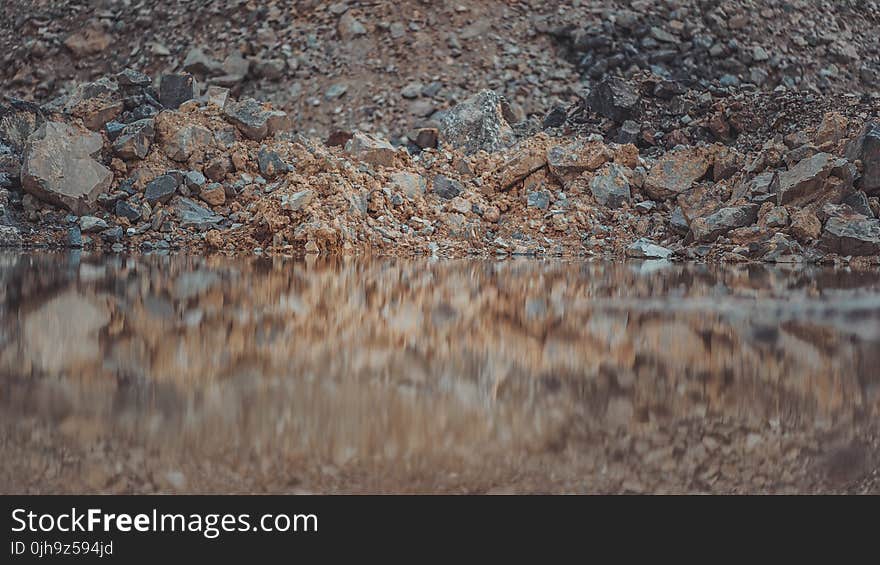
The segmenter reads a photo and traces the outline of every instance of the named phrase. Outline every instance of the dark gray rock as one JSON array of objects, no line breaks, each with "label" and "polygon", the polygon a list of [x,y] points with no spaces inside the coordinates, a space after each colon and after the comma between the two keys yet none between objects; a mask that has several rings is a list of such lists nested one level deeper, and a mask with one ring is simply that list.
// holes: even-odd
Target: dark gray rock
[{"label": "dark gray rock", "polygon": [[702,243],[712,243],[719,237],[732,230],[754,224],[757,220],[758,206],[754,204],[725,207],[708,216],[695,219],[690,226],[696,241]]},{"label": "dark gray rock", "polygon": [[216,215],[210,210],[201,206],[189,198],[179,197],[171,204],[171,208],[176,215],[182,227],[192,227],[198,229],[207,229],[214,226],[223,220],[222,216]]},{"label": "dark gray rock", "polygon": [[183,103],[198,97],[199,93],[197,84],[193,76],[187,73],[182,73],[178,74],[166,74],[162,76],[160,85],[159,100],[163,107],[170,109],[177,109]]},{"label": "dark gray rock", "polygon": [[548,209],[551,201],[551,194],[549,190],[543,190],[539,191],[535,191],[527,193],[527,206],[544,210]]},{"label": "dark gray rock", "polygon": [[146,87],[150,85],[152,81],[150,77],[134,69],[127,68],[116,75],[116,80],[118,85],[124,87]]},{"label": "dark gray rock", "polygon": [[870,206],[867,195],[862,191],[855,191],[855,192],[848,194],[842,199],[841,203],[849,206],[857,213],[869,218],[874,218],[874,213]]},{"label": "dark gray rock", "polygon": [[147,184],[145,190],[145,200],[152,205],[158,202],[167,203],[175,193],[179,184],[177,176],[170,174],[164,174],[154,179]]},{"label": "dark gray rock", "polygon": [[142,215],[140,207],[134,206],[125,200],[117,200],[115,207],[115,212],[116,216],[124,217],[132,222],[136,222],[140,219]]},{"label": "dark gray rock", "polygon": [[68,247],[75,248],[81,248],[83,245],[81,230],[78,226],[74,226],[69,228],[67,236],[67,243]]},{"label": "dark gray rock", "polygon": [[278,153],[267,149],[265,147],[261,147],[258,153],[258,164],[261,175],[267,178],[272,178],[280,174],[283,174],[291,170],[291,167],[285,163]]},{"label": "dark gray rock", "polygon": [[449,200],[459,195],[464,191],[463,186],[459,182],[442,175],[436,175],[433,180],[433,192],[444,199]]},{"label": "dark gray rock", "polygon": [[116,226],[105,230],[101,233],[101,237],[104,241],[112,244],[121,242],[124,237],[124,229],[120,226]]},{"label": "dark gray rock", "polygon": [[861,160],[863,164],[862,176],[857,185],[868,194],[873,195],[880,194],[880,123],[870,121],[864,128],[858,137],[848,144],[846,151],[846,156],[850,161]]},{"label": "dark gray rock", "polygon": [[640,113],[640,97],[635,87],[631,85],[622,79],[615,77],[610,77],[603,80],[592,89],[588,97],[588,103],[593,111],[617,123],[621,123],[636,118]]},{"label": "dark gray rock", "polygon": [[616,164],[609,164],[606,172],[594,176],[589,185],[593,196],[599,204],[611,208],[618,208],[630,201],[631,197],[630,185],[626,176],[624,167]]},{"label": "dark gray rock", "polygon": [[148,154],[155,135],[154,120],[152,119],[139,120],[127,125],[122,131],[113,144],[114,153],[119,157],[126,160],[144,159]]},{"label": "dark gray rock", "polygon": [[841,214],[830,217],[826,223],[820,241],[820,246],[827,251],[844,256],[864,256],[880,254],[880,220],[869,218],[854,214],[848,215]]}]

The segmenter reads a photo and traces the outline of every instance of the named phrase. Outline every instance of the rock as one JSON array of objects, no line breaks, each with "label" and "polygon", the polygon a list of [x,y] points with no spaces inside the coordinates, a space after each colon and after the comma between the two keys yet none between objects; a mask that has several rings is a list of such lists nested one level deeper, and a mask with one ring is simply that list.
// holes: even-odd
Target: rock
[{"label": "rock", "polygon": [[133,122],[125,126],[121,133],[116,139],[113,144],[113,150],[116,155],[125,160],[143,159],[147,156],[155,134],[154,119],[145,119]]},{"label": "rock", "polygon": [[594,176],[589,185],[593,196],[600,205],[612,208],[619,208],[625,203],[629,202],[631,198],[630,185],[626,176],[624,167],[613,163],[608,165],[604,171]]},{"label": "rock", "polygon": [[444,112],[440,120],[440,140],[469,154],[482,150],[493,152],[509,147],[515,142],[515,134],[507,119],[513,115],[505,99],[491,90],[483,90],[474,96]]},{"label": "rock", "polygon": [[542,125],[543,129],[549,129],[561,127],[565,124],[568,118],[568,113],[566,107],[561,105],[556,105],[547,113],[543,120]]},{"label": "rock", "polygon": [[357,131],[345,145],[345,151],[351,155],[363,161],[377,166],[392,167],[397,154],[396,150],[389,142],[382,138],[375,135]]},{"label": "rock", "polygon": [[546,159],[550,172],[563,184],[568,183],[587,171],[595,171],[607,162],[611,160],[613,156],[609,148],[602,141],[589,141],[578,139],[564,145],[559,145],[551,147],[547,150]]},{"label": "rock", "polygon": [[13,248],[21,246],[22,242],[22,239],[20,234],[16,228],[12,226],[8,226],[0,225],[0,248]]},{"label": "rock", "polygon": [[149,86],[152,82],[150,77],[134,69],[127,68],[116,75],[116,80],[118,85],[124,87],[137,87],[141,88]]},{"label": "rock", "polygon": [[669,220],[671,229],[676,232],[683,234],[687,233],[690,229],[690,226],[684,214],[681,206],[676,206]]},{"label": "rock", "polygon": [[85,215],[79,218],[79,226],[82,233],[93,233],[109,228],[107,222],[102,219],[92,216]]},{"label": "rock", "polygon": [[199,95],[197,84],[193,76],[187,73],[182,73],[178,74],[168,74],[162,75],[160,84],[159,97],[159,101],[163,107],[176,110],[184,102],[197,98]]},{"label": "rock", "polygon": [[277,81],[283,77],[286,69],[286,63],[283,59],[276,58],[272,59],[259,59],[253,62],[252,66],[254,74],[256,77],[268,80]]},{"label": "rock", "polygon": [[646,194],[654,200],[663,200],[672,198],[688,190],[706,175],[712,163],[707,151],[697,147],[688,147],[667,152],[651,168],[644,182],[644,189]]},{"label": "rock", "polygon": [[290,127],[290,122],[286,113],[279,111],[266,109],[263,105],[252,98],[247,98],[233,103],[227,103],[224,111],[226,119],[233,124],[248,138],[256,141],[260,141]]},{"label": "rock", "polygon": [[214,183],[201,190],[199,197],[204,201],[212,206],[222,206],[226,201],[226,197],[225,190],[221,184]]},{"label": "rock", "polygon": [[789,214],[785,207],[779,206],[773,206],[761,219],[761,224],[766,227],[771,228],[783,228],[787,226],[789,221]]},{"label": "rock", "polygon": [[117,200],[115,206],[115,215],[121,217],[127,218],[130,222],[138,222],[142,216],[142,212],[140,208],[132,205],[126,200]]},{"label": "rock", "polygon": [[846,157],[851,161],[861,160],[863,166],[862,175],[857,186],[869,195],[875,195],[880,194],[880,122],[868,122],[860,134],[846,146]]},{"label": "rock", "polygon": [[828,153],[818,153],[810,157],[803,159],[790,169],[779,173],[777,192],[779,205],[791,204],[801,206],[814,201],[820,197],[826,180],[831,174],[834,168],[845,164],[844,160],[839,159]]},{"label": "rock", "polygon": [[105,51],[113,41],[113,37],[108,34],[98,27],[87,27],[69,35],[64,41],[64,46],[68,48],[74,56],[78,58],[91,56]]},{"label": "rock", "polygon": [[852,215],[838,215],[830,217],[826,222],[821,238],[820,245],[824,250],[844,256],[863,256],[880,254],[880,220],[867,218],[853,213]]},{"label": "rock", "polygon": [[[118,243],[122,241],[124,236],[124,229],[120,226],[116,226],[103,230],[101,233],[101,239],[106,242],[111,243]],[[121,251],[121,249],[114,249],[114,251]]]},{"label": "rock", "polygon": [[549,208],[551,198],[551,194],[549,190],[541,190],[539,191],[532,191],[527,194],[527,206],[544,210]]},{"label": "rock", "polygon": [[392,189],[402,192],[410,201],[418,196],[424,196],[427,190],[427,180],[420,175],[413,173],[400,171],[390,174],[390,185]]},{"label": "rock", "polygon": [[770,239],[761,246],[762,252],[761,259],[766,262],[779,263],[797,263],[803,261],[803,249],[800,244],[784,233],[775,233]]},{"label": "rock", "polygon": [[412,82],[403,87],[400,91],[401,96],[406,99],[414,99],[418,98],[421,94],[423,86],[421,83],[416,82]]},{"label": "rock", "polygon": [[184,176],[184,182],[186,187],[193,193],[198,194],[206,184],[207,180],[204,174],[198,171],[190,170]]},{"label": "rock", "polygon": [[14,154],[20,154],[24,149],[30,136],[42,127],[46,120],[41,109],[37,105],[19,100],[11,99],[4,103],[0,103],[0,143],[10,148]]},{"label": "rock", "polygon": [[202,48],[198,47],[194,47],[189,50],[184,59],[182,67],[184,71],[203,77],[216,76],[224,73],[224,69],[223,65],[206,54]]},{"label": "rock", "polygon": [[267,178],[272,178],[279,174],[283,174],[291,170],[291,167],[281,159],[277,152],[271,151],[264,147],[261,147],[258,153],[258,164],[261,175]]},{"label": "rock", "polygon": [[842,199],[841,203],[849,206],[857,213],[869,218],[874,217],[874,213],[871,208],[867,195],[862,191],[855,191],[855,192],[848,194]]},{"label": "rock", "polygon": [[433,180],[433,192],[445,200],[450,200],[458,196],[464,192],[463,186],[457,181],[442,175],[436,175]]},{"label": "rock", "polygon": [[641,136],[641,125],[637,122],[630,120],[625,120],[618,131],[617,142],[620,144],[636,144],[639,140]]},{"label": "rock", "polygon": [[617,123],[622,123],[628,120],[632,120],[640,114],[640,96],[633,86],[622,79],[615,77],[611,77],[603,80],[592,89],[587,99],[588,104],[593,111]]},{"label": "rock", "polygon": [[815,213],[807,209],[802,209],[794,213],[791,217],[791,223],[789,231],[798,241],[805,244],[818,238],[822,227],[821,223]]},{"label": "rock", "polygon": [[848,119],[837,112],[830,112],[825,114],[815,136],[815,145],[820,146],[828,144],[834,147],[846,136],[848,123]]},{"label": "rock", "polygon": [[209,179],[215,182],[220,182],[224,180],[227,174],[231,172],[233,168],[233,165],[229,156],[224,154],[225,155],[220,155],[211,160],[204,169],[204,175]]},{"label": "rock", "polygon": [[22,186],[25,191],[44,201],[65,207],[77,214],[83,214],[92,209],[99,195],[108,191],[113,179],[112,172],[91,157],[101,152],[102,140],[100,135],[90,132],[85,132],[59,122],[48,122],[32,135],[25,149],[21,175]]},{"label": "rock", "polygon": [[179,184],[177,177],[171,174],[164,174],[155,178],[146,185],[144,198],[149,204],[154,205],[158,202],[167,203],[175,193]]},{"label": "rock", "polygon": [[502,190],[506,190],[515,184],[523,181],[526,177],[547,166],[546,155],[539,147],[527,147],[517,151],[500,167],[501,175],[500,186]]},{"label": "rock", "polygon": [[204,127],[199,125],[187,125],[179,129],[169,138],[164,140],[162,148],[165,154],[171,159],[180,162],[187,162],[194,152],[210,147],[213,143],[213,135],[211,131]]},{"label": "rock", "polygon": [[296,212],[301,210],[310,204],[314,198],[315,192],[307,189],[293,194],[280,196],[281,205],[282,209],[289,211]]},{"label": "rock", "polygon": [[181,227],[192,227],[198,229],[208,229],[213,226],[222,221],[222,217],[199,205],[194,201],[188,198],[181,197],[174,200],[170,205],[172,210],[180,222]]},{"label": "rock", "polygon": [[633,243],[627,248],[626,253],[627,257],[642,259],[667,259],[674,255],[672,251],[664,247],[658,245],[649,239],[645,238],[641,238]]},{"label": "rock", "polygon": [[324,96],[325,100],[329,101],[337,99],[342,97],[346,93],[348,88],[346,84],[342,82],[340,82],[332,85],[325,91]]},{"label": "rock", "polygon": [[73,227],[69,228],[67,236],[67,243],[68,247],[75,248],[81,248],[83,245],[81,231],[77,225]]},{"label": "rock", "polygon": [[237,50],[233,50],[233,52],[225,58],[222,64],[223,74],[219,76],[212,77],[208,79],[208,84],[224,87],[232,88],[244,81],[250,69],[250,62],[245,58]]},{"label": "rock", "polygon": [[338,22],[337,29],[340,39],[347,41],[366,34],[367,31],[363,24],[350,12],[347,12],[341,16]]},{"label": "rock", "polygon": [[220,108],[224,108],[229,96],[229,89],[220,86],[212,85],[207,88],[207,89],[203,96],[204,100],[209,103],[214,104]]},{"label": "rock", "polygon": [[429,149],[438,147],[439,135],[439,130],[436,128],[421,128],[416,131],[414,142],[420,149]]},{"label": "rock", "polygon": [[752,225],[757,221],[758,206],[753,204],[746,205],[725,207],[708,216],[695,219],[690,226],[696,241],[703,243],[712,243],[720,236],[734,229]]}]

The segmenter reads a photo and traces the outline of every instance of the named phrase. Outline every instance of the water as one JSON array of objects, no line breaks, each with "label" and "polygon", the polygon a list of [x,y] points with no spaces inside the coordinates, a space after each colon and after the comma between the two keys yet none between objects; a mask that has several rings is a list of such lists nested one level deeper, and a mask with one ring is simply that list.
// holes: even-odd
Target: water
[{"label": "water", "polygon": [[652,262],[617,264],[551,261],[280,260],[151,256],[134,258],[45,254],[0,256],[0,492],[878,492],[880,370],[880,274],[804,268],[686,265]]}]

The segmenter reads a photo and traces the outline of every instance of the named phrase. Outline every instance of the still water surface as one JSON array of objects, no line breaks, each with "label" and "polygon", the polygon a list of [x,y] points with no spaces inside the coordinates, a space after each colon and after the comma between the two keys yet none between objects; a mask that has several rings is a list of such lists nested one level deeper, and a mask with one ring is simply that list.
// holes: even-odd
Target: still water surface
[{"label": "still water surface", "polygon": [[807,268],[685,265],[651,262],[618,264],[550,261],[460,261],[232,259],[164,256],[118,257],[56,254],[0,255],[0,492],[879,492],[877,415],[880,410],[880,274]]}]

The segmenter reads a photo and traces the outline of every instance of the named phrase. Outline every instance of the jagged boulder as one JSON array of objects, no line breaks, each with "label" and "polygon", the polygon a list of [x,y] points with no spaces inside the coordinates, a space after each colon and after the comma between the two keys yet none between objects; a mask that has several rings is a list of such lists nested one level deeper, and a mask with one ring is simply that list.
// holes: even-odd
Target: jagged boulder
[{"label": "jagged boulder", "polygon": [[513,117],[509,106],[505,99],[492,90],[484,90],[445,112],[441,119],[440,136],[442,141],[469,154],[482,150],[489,152],[497,151],[511,146],[515,141],[515,134],[509,122]]},{"label": "jagged boulder", "polygon": [[112,172],[93,158],[102,149],[102,137],[96,133],[83,131],[63,123],[49,121],[30,137],[25,149],[21,174],[22,186],[27,192],[44,201],[65,207],[77,214],[84,214],[93,208],[99,195],[108,191],[113,179]]}]

